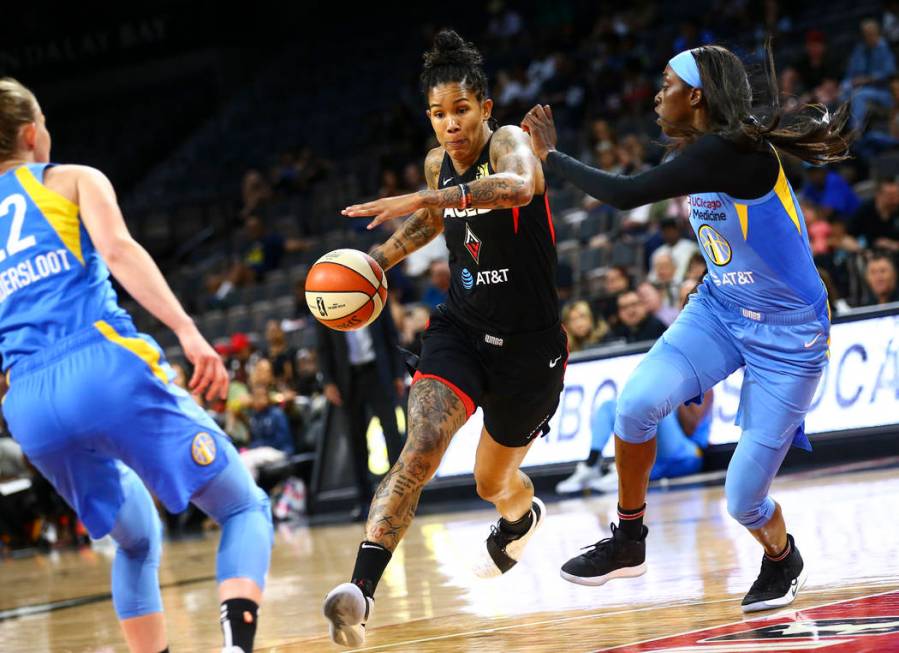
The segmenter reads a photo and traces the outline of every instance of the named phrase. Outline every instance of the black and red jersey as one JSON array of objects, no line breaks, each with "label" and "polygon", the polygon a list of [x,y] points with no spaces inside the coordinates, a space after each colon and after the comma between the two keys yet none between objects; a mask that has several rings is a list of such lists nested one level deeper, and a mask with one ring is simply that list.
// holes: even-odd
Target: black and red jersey
[{"label": "black and red jersey", "polygon": [[[444,208],[444,226],[452,277],[447,305],[452,315],[468,326],[486,333],[513,334],[541,331],[559,323],[559,310],[556,283],[557,260],[554,230],[548,196],[534,195],[530,205],[509,209],[470,208],[466,209]],[[494,173],[490,160],[490,140],[487,141],[477,162],[462,174],[457,173],[448,154],[444,155],[438,182],[439,189],[462,183],[469,183]]]}]

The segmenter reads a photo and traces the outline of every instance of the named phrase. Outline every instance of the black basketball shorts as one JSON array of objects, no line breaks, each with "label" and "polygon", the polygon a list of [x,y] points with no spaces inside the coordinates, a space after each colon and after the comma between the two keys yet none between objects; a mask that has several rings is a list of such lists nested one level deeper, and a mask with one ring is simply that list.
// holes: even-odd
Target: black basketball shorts
[{"label": "black basketball shorts", "polygon": [[427,377],[441,381],[451,388],[463,403],[469,416],[480,406],[484,413],[484,426],[497,443],[510,447],[525,446],[549,431],[548,422],[558,408],[568,356],[567,336],[559,324],[541,332],[504,336],[474,330],[452,317],[442,304],[435,312],[422,339],[422,352],[413,383]]}]

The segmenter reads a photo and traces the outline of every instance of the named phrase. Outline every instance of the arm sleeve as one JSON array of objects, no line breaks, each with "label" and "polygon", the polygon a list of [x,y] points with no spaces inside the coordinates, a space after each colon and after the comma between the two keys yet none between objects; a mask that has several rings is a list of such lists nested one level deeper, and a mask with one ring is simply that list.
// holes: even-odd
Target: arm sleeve
[{"label": "arm sleeve", "polygon": [[744,151],[717,135],[706,135],[686,147],[673,159],[647,171],[631,176],[610,174],[587,165],[558,151],[550,152],[546,160],[546,169],[561,176],[591,196],[618,209],[626,210],[667,199],[701,192],[722,192],[738,198],[753,198],[762,196],[772,188],[777,176],[763,168],[776,171],[777,165],[773,154]]}]

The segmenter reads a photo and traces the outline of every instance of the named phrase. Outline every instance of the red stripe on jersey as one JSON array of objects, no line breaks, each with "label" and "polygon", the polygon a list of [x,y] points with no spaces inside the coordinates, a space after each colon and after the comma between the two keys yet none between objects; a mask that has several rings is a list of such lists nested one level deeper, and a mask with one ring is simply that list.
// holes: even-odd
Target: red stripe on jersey
[{"label": "red stripe on jersey", "polygon": [[474,413],[476,408],[474,402],[471,397],[451,382],[444,378],[437,375],[429,374],[424,374],[417,370],[412,380],[413,385],[417,382],[424,379],[432,379],[442,383],[448,387],[462,402],[466,411],[467,417],[469,417]]},{"label": "red stripe on jersey", "polygon": [[513,225],[514,233],[517,234],[519,225],[519,207],[513,207],[512,210],[513,221]]},{"label": "red stripe on jersey", "polygon": [[544,194],[544,200],[548,224],[553,244],[557,243],[556,242],[556,238],[552,216],[549,201],[548,189]]}]

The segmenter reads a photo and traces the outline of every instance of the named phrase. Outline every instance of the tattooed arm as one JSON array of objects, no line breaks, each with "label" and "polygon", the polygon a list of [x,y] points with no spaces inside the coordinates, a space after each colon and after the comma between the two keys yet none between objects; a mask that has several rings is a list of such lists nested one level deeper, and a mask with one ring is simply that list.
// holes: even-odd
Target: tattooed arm
[{"label": "tattooed arm", "polygon": [[[441,210],[424,207],[416,210],[386,242],[373,248],[369,253],[384,270],[394,266],[409,254],[425,245],[443,231],[443,218]],[[431,149],[425,160],[425,175],[429,189],[436,189],[444,151],[442,147]]]},{"label": "tattooed arm", "polygon": [[[468,184],[472,197],[471,207],[503,209],[528,205],[536,192],[543,192],[544,184],[541,165],[532,151],[527,134],[517,126],[503,126],[494,134],[490,147],[490,158],[496,173],[479,179]],[[429,178],[429,189],[396,197],[384,198],[345,208],[342,214],[352,217],[376,216],[367,228],[372,228],[390,219],[425,209],[431,209],[431,216],[445,208],[460,208],[462,204],[462,193],[459,185],[438,190],[435,177],[433,186]],[[439,174],[440,160],[436,160],[436,170]],[[439,150],[441,158],[443,150]]]},{"label": "tattooed arm", "polygon": [[[479,179],[468,184],[472,195],[472,208],[512,208],[529,204],[536,190],[540,174],[540,165],[532,151],[526,134],[519,127],[503,126],[495,133],[491,142],[490,158],[496,173]],[[432,191],[424,191],[423,204],[441,208],[460,207],[462,199],[461,191],[458,185],[447,189]]]}]

